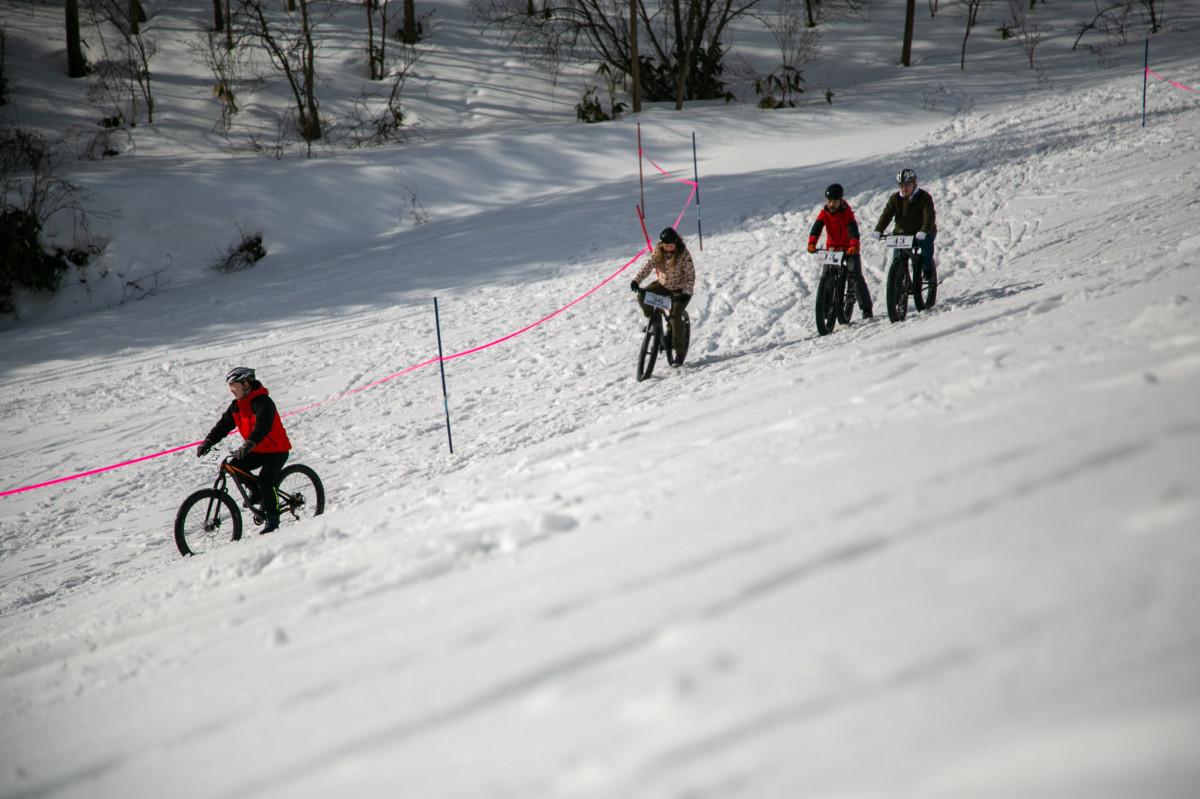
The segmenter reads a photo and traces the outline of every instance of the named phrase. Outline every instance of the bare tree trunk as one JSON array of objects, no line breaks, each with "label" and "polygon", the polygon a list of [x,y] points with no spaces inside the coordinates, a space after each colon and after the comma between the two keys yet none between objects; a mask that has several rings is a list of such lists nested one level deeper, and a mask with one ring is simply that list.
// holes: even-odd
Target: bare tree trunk
[{"label": "bare tree trunk", "polygon": [[415,4],[414,0],[404,0],[403,13],[403,28],[402,41],[407,44],[411,45],[416,43],[418,38],[417,33],[415,11]]},{"label": "bare tree trunk", "polygon": [[960,58],[960,70],[965,70],[965,54],[967,42],[971,29],[975,26],[979,10],[984,0],[961,0],[966,9],[966,26],[962,42]]},{"label": "bare tree trunk", "polygon": [[1151,34],[1155,34],[1159,32],[1161,26],[1160,19],[1160,15],[1156,9],[1156,4],[1161,3],[1161,0],[1141,0],[1141,3],[1148,12],[1150,16],[1151,26]]},{"label": "bare tree trunk", "polygon": [[816,27],[816,22],[814,12],[815,5],[821,0],[805,0],[806,12],[807,17],[806,26],[810,28]]},{"label": "bare tree trunk", "polygon": [[68,76],[72,78],[84,77],[88,74],[87,65],[82,52],[79,18],[79,0],[66,0],[65,9],[65,21],[67,45],[68,67]]},{"label": "bare tree trunk", "polygon": [[299,0],[304,40],[304,55],[302,61],[304,92],[304,111],[301,115],[301,123],[302,135],[308,143],[322,138],[322,131],[315,94],[315,48],[308,11],[308,0]]},{"label": "bare tree trunk", "polygon": [[223,30],[225,26],[221,0],[213,0],[214,22],[214,31],[219,31]]},{"label": "bare tree trunk", "polygon": [[630,0],[630,43],[632,98],[632,113],[641,112],[642,97],[640,75],[640,69],[638,43],[638,33],[637,0]]},{"label": "bare tree trunk", "polygon": [[[690,50],[690,30],[685,33],[684,23],[680,13],[680,6],[681,0],[673,0],[674,28],[678,53],[679,76],[676,95],[676,110],[682,109],[686,89],[687,75],[689,66],[688,57]],[[690,12],[688,21],[690,24]]]},{"label": "bare tree trunk", "polygon": [[[368,62],[369,79],[376,80],[380,77],[377,70],[377,48],[375,42],[374,12],[377,5],[376,0],[363,0],[367,18],[367,44],[366,51]],[[383,36],[386,40],[386,30]]]},{"label": "bare tree trunk", "polygon": [[148,18],[144,9],[139,0],[129,0],[129,15],[131,32],[136,35],[140,33],[140,23],[146,22]]},{"label": "bare tree trunk", "polygon": [[907,0],[906,5],[906,15],[902,53],[901,64],[906,67],[910,66],[911,56],[911,49],[913,34],[915,15],[915,0]]}]

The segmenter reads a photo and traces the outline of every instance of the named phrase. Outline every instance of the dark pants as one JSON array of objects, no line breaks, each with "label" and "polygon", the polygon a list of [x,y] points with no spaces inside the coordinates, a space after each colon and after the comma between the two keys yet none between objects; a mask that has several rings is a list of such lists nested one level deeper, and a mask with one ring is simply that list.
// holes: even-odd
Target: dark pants
[{"label": "dark pants", "polygon": [[231,461],[231,465],[244,471],[252,471],[261,467],[257,477],[260,500],[265,513],[275,515],[279,515],[277,491],[279,475],[289,456],[289,452],[267,453],[251,453],[242,459],[235,458]]},{"label": "dark pants", "polygon": [[[645,292],[671,297],[672,303],[669,315],[672,333],[672,347],[681,359],[685,354],[685,327],[682,316],[690,298],[682,299],[685,295],[680,291],[673,291],[666,288],[656,281],[646,287]],[[649,318],[654,308],[645,304],[642,296],[639,293],[638,302],[645,316]]]},{"label": "dark pants", "polygon": [[927,273],[932,266],[934,251],[934,241],[936,237],[937,231],[935,230],[924,238],[924,240],[916,242],[916,246],[920,255],[921,263],[925,268]]},{"label": "dark pants", "polygon": [[872,309],[873,305],[867,284],[863,275],[860,255],[847,255],[844,260],[855,282],[857,302],[864,317],[868,314],[873,313]]}]

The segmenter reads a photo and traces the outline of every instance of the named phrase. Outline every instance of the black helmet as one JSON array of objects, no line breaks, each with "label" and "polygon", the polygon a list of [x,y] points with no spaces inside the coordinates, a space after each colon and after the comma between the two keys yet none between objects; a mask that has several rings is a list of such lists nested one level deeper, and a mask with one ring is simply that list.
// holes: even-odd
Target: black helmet
[{"label": "black helmet", "polygon": [[897,183],[898,185],[917,181],[917,175],[914,169],[904,168],[899,171],[897,175]]},{"label": "black helmet", "polygon": [[663,244],[672,244],[677,245],[681,242],[681,238],[674,228],[668,227],[661,232],[659,238],[659,242]]},{"label": "black helmet", "polygon": [[835,183],[828,186],[825,191],[825,195],[826,199],[835,200],[839,200],[843,198],[844,194],[844,188],[839,184]]},{"label": "black helmet", "polygon": [[242,383],[255,380],[255,370],[251,368],[242,366],[238,366],[230,370],[226,377],[227,384]]}]

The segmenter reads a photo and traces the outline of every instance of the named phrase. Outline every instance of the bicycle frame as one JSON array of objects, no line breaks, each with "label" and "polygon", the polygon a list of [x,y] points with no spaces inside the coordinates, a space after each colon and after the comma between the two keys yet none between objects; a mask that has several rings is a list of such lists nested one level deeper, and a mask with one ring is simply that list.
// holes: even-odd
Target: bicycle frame
[{"label": "bicycle frame", "polygon": [[[669,367],[676,368],[682,365],[684,355],[675,351],[672,345],[672,320],[670,314],[675,302],[675,297],[639,289],[638,293],[643,305],[650,311],[639,353],[637,376],[639,382],[647,379],[652,375],[655,361],[659,352],[666,352]],[[685,310],[680,314],[684,337],[683,352],[686,353],[687,343],[690,339],[689,324]]]},{"label": "bicycle frame", "polygon": [[815,307],[817,328],[819,335],[824,336],[832,333],[838,323],[845,325],[850,323],[854,305],[857,300],[857,287],[851,272],[847,253],[840,250],[825,249],[818,251],[817,261],[822,266],[817,286]]},{"label": "bicycle frame", "polygon": [[907,316],[908,301],[911,296],[917,311],[923,311],[933,307],[936,301],[938,281],[936,271],[936,261],[931,257],[928,264],[924,264],[916,236],[907,235],[890,235],[884,238],[884,246],[893,253],[887,279],[887,303],[889,319],[893,323],[903,321]]},{"label": "bicycle frame", "polygon": [[[257,484],[258,478],[253,474],[234,466],[230,462],[232,456],[227,455],[222,457],[219,465],[218,474],[213,484],[213,488],[224,493],[233,495],[225,486],[231,478],[246,507],[256,507],[250,500],[250,496],[246,489],[246,480],[252,481],[252,484]],[[285,511],[298,502],[297,497],[277,488],[276,492],[279,500],[280,511]]]}]

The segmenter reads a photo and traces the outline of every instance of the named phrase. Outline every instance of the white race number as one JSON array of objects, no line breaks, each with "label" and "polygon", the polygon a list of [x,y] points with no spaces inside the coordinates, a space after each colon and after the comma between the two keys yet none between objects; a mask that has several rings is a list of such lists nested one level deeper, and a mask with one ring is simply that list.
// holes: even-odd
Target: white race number
[{"label": "white race number", "polygon": [[647,291],[644,296],[644,301],[645,305],[661,309],[666,312],[670,312],[672,301],[670,297]]}]

